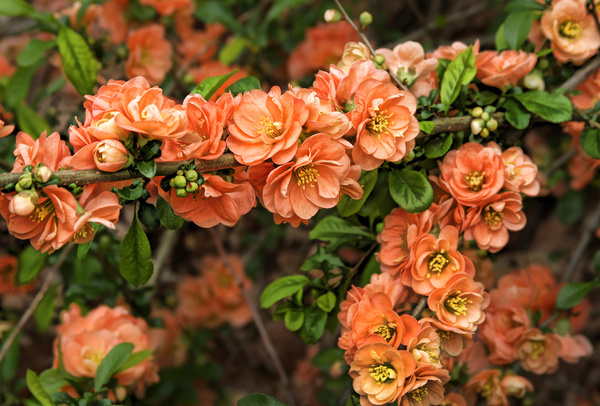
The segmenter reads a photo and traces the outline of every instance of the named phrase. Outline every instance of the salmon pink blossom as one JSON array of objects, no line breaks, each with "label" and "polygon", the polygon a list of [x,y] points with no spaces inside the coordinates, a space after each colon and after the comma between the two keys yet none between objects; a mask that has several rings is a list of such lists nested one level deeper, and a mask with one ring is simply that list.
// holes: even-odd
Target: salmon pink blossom
[{"label": "salmon pink blossom", "polygon": [[489,86],[497,88],[504,91],[510,86],[516,86],[519,80],[523,78],[534,68],[538,57],[534,54],[525,52],[521,50],[506,50],[499,53],[492,51],[485,51],[478,54],[476,58],[477,78],[481,79],[482,83]]},{"label": "salmon pink blossom", "polygon": [[545,374],[552,373],[558,369],[559,353],[561,349],[561,342],[554,334],[543,334],[538,328],[533,328],[523,334],[517,345],[517,354],[523,368],[527,371],[537,374]]},{"label": "salmon pink blossom", "polygon": [[125,69],[127,76],[131,78],[138,76],[142,76],[146,78],[151,85],[157,85],[163,82],[167,72],[171,69],[172,65],[171,55],[172,51],[171,43],[165,37],[165,27],[158,24],[153,24],[129,32],[127,39],[127,46],[129,50],[129,56],[126,62]]}]

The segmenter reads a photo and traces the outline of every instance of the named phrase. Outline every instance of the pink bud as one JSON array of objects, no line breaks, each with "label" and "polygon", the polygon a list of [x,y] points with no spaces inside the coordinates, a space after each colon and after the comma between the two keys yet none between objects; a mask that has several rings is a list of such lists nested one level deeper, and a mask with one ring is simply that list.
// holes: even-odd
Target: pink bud
[{"label": "pink bud", "polygon": [[527,392],[533,391],[533,387],[531,383],[525,378],[521,376],[513,375],[507,375],[501,381],[500,385],[504,393],[509,396],[513,396],[519,398],[523,398]]},{"label": "pink bud", "polygon": [[46,166],[39,166],[35,171],[35,176],[38,181],[42,183],[45,183],[49,181],[52,176],[53,173],[51,169]]},{"label": "pink bud", "polygon": [[24,191],[19,193],[13,197],[9,204],[9,211],[14,214],[21,216],[27,216],[33,212],[38,202],[38,194],[34,191]]},{"label": "pink bud", "polygon": [[120,141],[112,139],[108,139],[98,143],[98,144],[94,150],[94,160],[98,169],[107,172],[115,172],[127,167],[131,164],[131,157],[125,146]]}]

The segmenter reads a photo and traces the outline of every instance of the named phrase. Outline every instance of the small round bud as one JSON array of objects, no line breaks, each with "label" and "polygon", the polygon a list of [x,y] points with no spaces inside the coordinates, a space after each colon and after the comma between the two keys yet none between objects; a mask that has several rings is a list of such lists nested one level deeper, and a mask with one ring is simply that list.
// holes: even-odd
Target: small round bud
[{"label": "small round bud", "polygon": [[359,17],[359,21],[363,29],[367,27],[372,23],[373,19],[373,18],[370,12],[365,11],[361,13]]},{"label": "small round bud", "polygon": [[335,23],[340,21],[342,17],[341,13],[338,10],[334,9],[329,9],[325,11],[324,16],[324,20],[328,23]]},{"label": "small round bud", "polygon": [[542,70],[544,70],[548,68],[549,67],[549,63],[547,59],[540,59],[542,60],[538,60],[537,67]]},{"label": "small round bud", "polygon": [[188,181],[193,182],[197,180],[199,176],[198,177],[198,173],[194,170],[189,170],[185,172],[185,177]]},{"label": "small round bud", "polygon": [[176,189],[176,196],[179,197],[183,198],[188,196],[188,192],[184,189]]},{"label": "small round bud", "polygon": [[52,176],[53,173],[51,169],[46,166],[42,165],[39,165],[35,170],[34,175],[37,181],[41,183],[45,183],[49,181]]},{"label": "small round bud", "polygon": [[490,115],[489,113],[484,111],[481,115],[481,119],[485,121],[488,121],[490,119]]},{"label": "small round bud", "polygon": [[482,119],[478,118],[471,121],[471,132],[475,135],[477,135],[481,133],[485,126],[485,121]]},{"label": "small round bud", "polygon": [[187,181],[185,177],[181,175],[179,175],[174,178],[174,183],[176,188],[180,189],[184,189],[186,187],[187,183]]},{"label": "small round bud", "polygon": [[131,165],[133,158],[129,153],[125,146],[118,140],[112,139],[107,139],[98,143],[94,151],[94,160],[96,167],[102,171],[109,172],[116,172]]},{"label": "small round bud", "polygon": [[197,191],[199,187],[197,183],[193,182],[191,182],[186,185],[185,191],[189,193],[193,193]]},{"label": "small round bud", "polygon": [[385,62],[385,58],[384,56],[380,54],[376,54],[373,59],[374,63],[378,65],[383,65]]},{"label": "small round bud", "polygon": [[545,83],[543,78],[540,72],[535,70],[530,73],[524,77],[523,82],[524,86],[529,89],[534,90],[545,90]]},{"label": "small round bud", "polygon": [[408,162],[412,161],[415,157],[415,152],[411,150],[404,158],[403,160],[406,162]]},{"label": "small round bud", "polygon": [[480,136],[483,138],[487,138],[489,135],[489,130],[486,128],[485,128],[481,131]]},{"label": "small round bud", "polygon": [[381,234],[381,231],[382,233],[384,227],[384,223],[382,222],[381,222],[376,225],[376,232],[377,234]]},{"label": "small round bud", "polygon": [[33,212],[38,202],[38,194],[34,191],[24,191],[19,193],[13,197],[9,204],[9,211],[14,214],[21,216],[27,216]]},{"label": "small round bud", "polygon": [[18,184],[22,189],[28,189],[32,187],[33,180],[30,172],[25,173],[19,177]]},{"label": "small round bud", "polygon": [[175,189],[176,187],[175,181],[173,177],[171,180],[170,178],[169,185],[170,187]]},{"label": "small round bud", "polygon": [[472,110],[472,116],[478,118],[483,114],[483,110],[480,106],[476,107]]},{"label": "small round bud", "polygon": [[18,182],[15,186],[15,191],[18,192],[22,192],[24,190]]},{"label": "small round bud", "polygon": [[498,121],[493,118],[486,122],[486,128],[490,131],[495,131],[498,127]]}]

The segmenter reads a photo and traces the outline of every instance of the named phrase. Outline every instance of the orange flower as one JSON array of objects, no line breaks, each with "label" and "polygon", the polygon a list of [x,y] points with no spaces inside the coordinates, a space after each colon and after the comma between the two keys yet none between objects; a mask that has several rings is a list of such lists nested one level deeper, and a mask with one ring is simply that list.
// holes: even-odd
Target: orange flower
[{"label": "orange flower", "polygon": [[68,373],[76,377],[84,377],[93,378],[100,363],[113,347],[121,342],[116,335],[109,331],[105,330],[99,331],[83,331],[74,335],[61,337],[61,346],[62,358],[65,369]]},{"label": "orange flower", "polygon": [[496,195],[504,183],[504,165],[501,157],[496,154],[493,148],[489,148],[477,143],[470,142],[464,144],[457,150],[452,150],[445,156],[440,168],[440,184],[445,189],[461,204],[467,206],[476,206],[482,201]]},{"label": "orange flower", "polygon": [[40,162],[49,168],[54,171],[66,166],[70,157],[70,152],[68,147],[65,142],[60,139],[60,135],[56,132],[48,136],[45,131],[36,141],[27,133],[21,131],[17,134],[15,152],[14,150],[15,160],[12,172],[22,172],[25,167],[29,165],[36,167]]},{"label": "orange flower", "polygon": [[187,8],[191,4],[191,0],[139,0],[140,4],[152,7],[162,16],[167,16],[171,15],[177,11]]},{"label": "orange flower", "polygon": [[559,354],[561,347],[561,341],[553,334],[543,334],[538,328],[533,328],[523,334],[517,345],[517,353],[523,369],[536,374],[547,374],[555,372],[558,368]]},{"label": "orange flower", "polygon": [[575,89],[582,93],[578,95],[571,95],[570,98],[573,104],[578,108],[584,110],[592,108],[600,99],[600,70],[597,70],[592,74],[581,84]]},{"label": "orange flower", "polygon": [[347,178],[350,171],[350,160],[345,151],[343,145],[331,139],[328,135],[318,134],[308,138],[299,148],[295,157],[295,162],[290,162],[275,169],[268,175],[262,196],[263,204],[268,210],[285,218],[299,217],[301,219],[310,219],[322,208],[331,208],[337,204],[341,196],[341,181]]},{"label": "orange flower", "polygon": [[416,293],[427,296],[434,290],[445,286],[450,278],[457,274],[464,273],[472,277],[475,275],[475,269],[471,260],[463,256],[458,250],[459,233],[452,225],[441,228],[438,239],[434,234],[423,234],[412,244],[411,253],[412,257],[410,271],[402,274],[402,280],[404,284],[411,287]]},{"label": "orange flower", "polygon": [[442,406],[467,406],[466,400],[465,399],[461,394],[452,392],[454,393],[447,393],[441,405]]},{"label": "orange flower", "polygon": [[593,347],[588,338],[583,335],[577,335],[573,336],[569,334],[563,336],[559,335],[554,335],[561,342],[561,347],[558,356],[566,362],[571,363],[577,363],[581,357],[588,357],[592,355],[593,351]]},{"label": "orange flower", "polygon": [[488,250],[493,253],[497,252],[503,248],[508,242],[509,235],[508,231],[517,231],[523,229],[526,224],[526,218],[522,210],[522,198],[518,193],[512,192],[506,192],[492,196],[479,206],[471,207],[467,213],[467,216],[473,219],[469,226],[465,231],[464,236],[466,240],[475,240],[480,249]]},{"label": "orange flower", "polygon": [[227,66],[217,60],[211,60],[207,61],[202,61],[200,67],[191,68],[188,72],[193,78],[195,83],[201,83],[205,78],[226,74],[231,72],[236,69],[238,70],[222,85],[218,89],[211,98],[211,100],[216,100],[220,97],[230,93],[225,93],[225,89],[238,80],[249,75],[243,68],[235,65]]},{"label": "orange flower", "polygon": [[[469,46],[459,41],[455,41],[449,46],[441,46],[431,53],[428,53],[426,57],[430,58],[443,59],[454,60],[458,54],[466,50]],[[479,54],[480,42],[478,38],[473,45],[473,52],[476,57]]]},{"label": "orange flower", "polygon": [[424,365],[435,364],[440,365],[440,350],[441,340],[439,335],[431,325],[426,323],[422,325],[418,335],[410,340],[410,341],[407,345],[407,349],[413,356],[418,366]]},{"label": "orange flower", "polygon": [[400,90],[394,85],[383,83],[375,79],[367,79],[357,88],[354,100],[356,107],[351,114],[353,126],[357,129],[356,141],[352,150],[352,157],[355,163],[365,170],[372,170],[378,167],[386,160],[393,162],[400,160],[413,149],[415,144],[414,140],[420,131],[418,122],[414,115],[416,108],[416,100],[411,93]]},{"label": "orange flower", "polygon": [[525,77],[535,66],[537,60],[537,56],[531,53],[527,53],[521,50],[507,50],[499,53],[492,51],[485,51],[478,54],[476,58],[476,62],[477,72],[476,77],[481,80],[483,84],[503,90],[510,86],[516,86],[518,81]]},{"label": "orange flower", "polygon": [[541,28],[546,38],[550,40],[552,49],[555,57],[561,62],[572,62],[577,65],[580,65],[596,53],[600,45],[600,36],[595,25],[593,16],[586,11],[586,2],[577,0],[554,0],[550,9],[544,12],[541,19]]},{"label": "orange flower", "polygon": [[96,196],[89,195],[89,200],[84,200],[84,195],[82,194],[79,204],[84,208],[80,212],[80,217],[74,225],[74,234],[71,239],[72,243],[81,244],[91,241],[94,236],[94,231],[90,223],[94,223],[101,224],[110,229],[115,229],[115,224],[119,218],[121,206],[119,205],[117,196],[111,192],[106,191],[100,193]]},{"label": "orange flower", "polygon": [[500,384],[500,379],[501,371],[494,369],[490,369],[481,372],[471,378],[465,386],[465,390],[468,404],[476,404],[476,399],[469,401],[471,397],[475,397],[475,394],[478,394],[486,400],[488,406],[508,406],[508,400]]},{"label": "orange flower", "polygon": [[100,26],[109,32],[109,39],[112,44],[116,45],[120,44],[126,40],[129,27],[129,23],[125,17],[125,14],[128,8],[128,0],[112,0],[102,3],[100,17],[98,21]]},{"label": "orange flower", "polygon": [[506,375],[501,379],[500,385],[503,391],[506,395],[515,397],[519,398],[523,398],[527,392],[533,392],[533,385],[525,378],[521,376],[513,375]]},{"label": "orange flower", "polygon": [[418,365],[413,375],[409,378],[405,384],[405,393],[399,402],[399,406],[421,406],[440,405],[444,398],[444,385],[450,380],[450,376],[447,370],[438,365],[429,364],[427,365]]},{"label": "orange flower", "polygon": [[[3,138],[7,136],[13,132],[14,130],[14,125],[5,125],[5,123],[4,121],[0,119],[0,138]],[[1,107],[0,109],[1,111]]]},{"label": "orange flower", "polygon": [[495,307],[494,299],[492,299],[492,305],[486,310],[486,320],[480,327],[480,336],[490,350],[490,359],[493,363],[498,365],[507,364],[513,362],[517,359],[517,349],[516,345],[523,335],[532,325],[525,309],[516,305],[509,306],[505,303],[503,308],[499,308]]},{"label": "orange flower", "polygon": [[[318,133],[324,133],[329,135],[334,139],[339,139],[348,133],[352,127],[351,123],[348,119],[345,114],[340,111],[335,110],[331,103],[318,97],[315,92],[308,89],[301,89],[293,93],[299,98],[302,99],[305,103],[309,113],[306,123],[306,128],[309,132]],[[351,144],[348,146],[351,148]]]},{"label": "orange flower", "polygon": [[520,147],[511,147],[503,151],[495,142],[489,142],[488,147],[494,148],[501,157],[505,166],[505,171],[504,176],[505,180],[504,187],[510,191],[519,192],[529,196],[538,196],[540,189],[540,184],[537,179],[538,169],[529,156],[526,155]]},{"label": "orange flower", "polygon": [[292,92],[287,92],[282,95],[279,87],[273,87],[268,94],[257,89],[244,93],[241,101],[235,108],[233,115],[233,123],[228,129],[230,135],[227,140],[227,145],[234,154],[237,161],[245,165],[255,165],[261,163],[270,158],[277,164],[284,164],[292,160],[298,147],[298,140],[305,122],[308,116],[308,112],[303,101],[293,96]]},{"label": "orange flower", "polygon": [[354,379],[353,384],[354,389],[361,397],[361,405],[384,405],[395,401],[405,393],[405,379],[412,375],[416,366],[415,362],[411,354],[406,351],[399,351],[387,344],[376,343],[363,346],[356,353],[355,358],[351,365],[349,374]]},{"label": "orange flower", "polygon": [[138,76],[144,76],[151,85],[157,85],[163,82],[166,75],[172,66],[171,53],[172,55],[172,47],[170,42],[165,39],[165,27],[158,24],[152,24],[129,32],[127,39],[127,45],[129,52],[129,56],[126,62],[125,69],[127,76],[131,78]]}]

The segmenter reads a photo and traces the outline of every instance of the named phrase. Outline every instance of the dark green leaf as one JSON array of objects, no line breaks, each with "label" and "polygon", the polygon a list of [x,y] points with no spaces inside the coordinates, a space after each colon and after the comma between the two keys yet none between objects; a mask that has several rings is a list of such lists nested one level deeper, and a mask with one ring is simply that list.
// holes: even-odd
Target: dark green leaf
[{"label": "dark green leaf", "polygon": [[97,80],[97,67],[98,63],[94,57],[86,41],[76,32],[70,28],[64,26],[60,26],[57,38],[58,47],[61,58],[63,70],[69,80],[81,95],[92,94]]},{"label": "dark green leaf", "polygon": [[233,96],[235,96],[240,93],[244,93],[244,92],[253,90],[254,89],[261,89],[261,85],[259,79],[254,76],[247,76],[240,79],[235,82],[226,88],[224,92],[231,92]]},{"label": "dark green leaf", "polygon": [[600,251],[597,251],[593,259],[593,264],[594,268],[597,273],[600,272]]},{"label": "dark green leaf", "polygon": [[[56,392],[51,395],[51,397],[54,403],[60,405],[67,405],[78,406],[78,401],[66,393],[64,392]],[[69,385],[69,382],[65,381],[65,385]]]},{"label": "dark green leaf", "polygon": [[495,37],[495,44],[497,51],[500,51],[505,50],[509,48],[509,46],[505,38],[505,26],[503,23],[498,29],[496,32]]},{"label": "dark green leaf", "polygon": [[389,176],[389,187],[392,198],[405,210],[411,213],[419,213],[428,209],[431,205],[433,201],[433,190],[427,178],[419,172],[407,168],[400,171],[392,171]]},{"label": "dark green leaf", "polygon": [[[6,354],[0,363],[0,385],[7,385],[15,376],[18,370],[19,366],[19,362],[21,337],[21,333],[18,333],[16,338],[11,345]],[[5,334],[9,334],[9,332],[5,332]]]},{"label": "dark green leaf", "polygon": [[596,285],[594,281],[588,282],[573,282],[569,283],[562,287],[557,296],[556,303],[556,307],[561,310],[570,309],[579,304]]},{"label": "dark green leaf", "polygon": [[261,307],[266,308],[270,307],[276,302],[292,295],[302,288],[311,281],[304,275],[293,275],[291,276],[286,276],[278,279],[269,284],[264,290],[261,296]]},{"label": "dark green leaf", "polygon": [[507,98],[504,104],[505,109],[506,107],[506,112],[505,116],[508,122],[514,127],[521,130],[526,128],[529,126],[530,120],[531,115],[520,103],[513,99]]},{"label": "dark green leaf", "polygon": [[[28,94],[33,76],[38,66],[30,66],[28,67],[21,67],[17,69],[8,82],[6,86],[6,90],[4,95],[6,104],[16,110],[26,98]],[[35,133],[31,134],[36,140],[39,135]],[[30,125],[30,130],[34,125]]]},{"label": "dark green leaf", "polygon": [[151,231],[155,230],[159,228],[161,224],[158,211],[154,205],[144,202],[140,202],[140,206],[138,212],[138,217],[140,221],[144,226],[147,230]]},{"label": "dark green leaf", "polygon": [[195,16],[202,21],[208,23],[213,23],[217,22],[222,24],[231,29],[235,33],[240,33],[244,28],[242,24],[238,22],[232,11],[232,8],[228,6],[223,2],[218,0],[212,0],[210,1],[205,1],[198,3],[195,12]]},{"label": "dark green leaf", "polygon": [[18,105],[16,109],[16,117],[19,128],[27,133],[36,139],[45,131],[51,130],[51,127],[45,118],[41,116],[32,108],[26,105]]},{"label": "dark green leaf", "polygon": [[185,220],[180,217],[175,215],[169,203],[167,202],[159,196],[157,200],[157,208],[160,219],[164,227],[171,230],[176,230],[180,228],[184,224]]},{"label": "dark green leaf", "polygon": [[23,0],[2,0],[0,3],[0,15],[11,17],[22,16],[31,16],[37,13],[32,5]]},{"label": "dark green leaf", "polygon": [[334,293],[332,292],[328,292],[324,294],[317,298],[316,302],[318,307],[322,309],[324,311],[329,313],[330,312],[335,308],[336,302],[336,298]]},{"label": "dark green leaf", "polygon": [[516,11],[510,13],[504,23],[504,33],[505,39],[510,49],[520,49],[522,45],[525,41],[531,29],[533,19],[531,11]]},{"label": "dark green leaf", "polygon": [[35,279],[43,269],[49,256],[45,253],[41,253],[30,246],[28,246],[21,252],[19,256],[17,277],[16,280],[19,285],[28,283]]},{"label": "dark green leaf", "polygon": [[436,69],[436,73],[440,81],[442,80],[445,73],[451,61],[452,60],[446,59],[439,59],[438,61],[438,65]]},{"label": "dark green leaf", "polygon": [[421,131],[425,132],[426,134],[430,134],[434,129],[435,128],[435,124],[431,121],[420,121],[419,123]]},{"label": "dark green leaf", "polygon": [[304,322],[305,315],[303,309],[294,308],[289,310],[285,313],[284,319],[286,328],[291,331],[298,331],[302,326]]},{"label": "dark green leaf", "polygon": [[153,354],[153,350],[142,350],[131,354],[127,360],[114,372],[114,375],[117,375],[126,370],[135,366],[142,362]]},{"label": "dark green leaf", "polygon": [[345,220],[338,217],[331,216],[327,216],[319,222],[309,234],[310,239],[317,239],[325,241],[331,241],[336,238],[352,236],[357,236],[366,237],[372,239],[376,239],[373,235],[365,231]]},{"label": "dark green leaf", "polygon": [[359,199],[355,200],[348,195],[344,195],[339,201],[337,207],[339,212],[342,217],[348,217],[356,213],[360,210],[371,193],[377,181],[378,175],[377,169],[372,171],[363,171],[358,181],[358,183],[363,187],[363,196]]},{"label": "dark green leaf", "polygon": [[123,199],[127,201],[131,201],[139,199],[142,195],[144,191],[143,183],[139,179],[135,179],[130,186],[125,187],[121,189],[117,189],[113,188],[113,192]]},{"label": "dark green leaf", "polygon": [[539,90],[534,90],[512,96],[517,99],[526,109],[533,113],[538,115],[545,120],[554,123],[558,123],[568,121],[572,119],[572,105],[569,99],[563,95],[559,94],[553,94]]},{"label": "dark green leaf", "polygon": [[478,95],[478,96],[476,100],[477,105],[483,107],[489,105],[493,103],[498,99],[498,95],[496,93],[489,91],[481,91]]},{"label": "dark green leaf", "polygon": [[191,94],[200,94],[205,100],[209,100],[216,91],[232,76],[239,70],[235,69],[229,73],[223,75],[211,77],[205,79],[200,83],[192,90]]},{"label": "dark green leaf", "polygon": [[556,212],[559,219],[565,224],[570,225],[575,223],[580,220],[585,210],[585,195],[579,191],[568,190],[560,199],[556,208]]},{"label": "dark green leaf", "polygon": [[116,372],[129,358],[134,348],[133,344],[126,342],[115,345],[106,356],[102,360],[98,366],[94,379],[94,390],[97,392],[105,385]]},{"label": "dark green leaf", "polygon": [[157,168],[156,162],[153,160],[149,161],[143,161],[137,162],[137,167],[140,173],[144,176],[148,178],[152,178],[155,176]]},{"label": "dark green leaf", "polygon": [[37,375],[34,371],[27,370],[26,377],[27,386],[35,398],[40,402],[42,406],[55,406],[50,396],[41,384],[39,379]]},{"label": "dark green leaf", "polygon": [[147,282],[153,274],[153,263],[151,257],[151,248],[147,236],[140,225],[136,216],[134,215],[131,227],[123,239],[119,248],[120,256],[119,266],[121,275],[130,283],[135,286],[141,285]]},{"label": "dark green leaf", "polygon": [[452,135],[447,133],[443,133],[432,137],[430,139],[426,144],[424,150],[426,158],[437,158],[441,157],[446,154],[452,145],[453,139]]},{"label": "dark green leaf", "polygon": [[289,406],[284,403],[271,396],[255,393],[257,394],[252,394],[245,396],[238,401],[237,405],[240,406]]},{"label": "dark green leaf", "polygon": [[545,11],[547,7],[534,0],[514,0],[509,2],[505,8],[505,12],[526,11]]},{"label": "dark green leaf", "polygon": [[328,250],[324,247],[319,245],[317,248],[317,252],[306,259],[301,268],[302,271],[309,271],[317,269],[327,272],[332,270],[341,268],[345,267],[345,266],[338,256]]},{"label": "dark green leaf", "polygon": [[471,46],[468,49],[460,53],[448,66],[444,74],[440,87],[441,101],[444,105],[447,112],[451,104],[455,101],[464,85],[468,85],[474,78],[477,70],[475,66],[475,59]]},{"label": "dark green leaf", "polygon": [[369,260],[360,274],[361,277],[360,282],[360,286],[364,286],[370,283],[371,277],[374,273],[375,274],[381,273],[380,265],[374,254],[370,256]]},{"label": "dark green leaf", "polygon": [[305,310],[305,321],[300,331],[300,336],[305,343],[310,344],[315,344],[320,339],[323,334],[327,320],[327,314],[314,303]]},{"label": "dark green leaf", "polygon": [[57,297],[58,297],[57,290],[57,285],[52,285],[45,294],[39,304],[36,308],[34,313],[34,317],[39,331],[44,333],[48,328],[54,315]]},{"label": "dark green leaf", "polygon": [[47,58],[46,51],[55,48],[57,44],[55,40],[45,41],[40,40],[35,38],[30,40],[20,53],[17,58],[17,65],[25,67],[32,66],[41,61]]},{"label": "dark green leaf", "polygon": [[140,153],[143,161],[148,161],[160,157],[160,149],[163,143],[159,140],[150,140],[140,148]]},{"label": "dark green leaf", "polygon": [[592,128],[586,128],[581,131],[580,138],[580,143],[582,147],[586,154],[595,159],[600,159],[600,129]]}]

